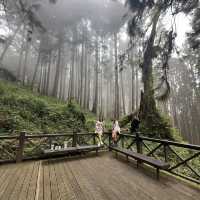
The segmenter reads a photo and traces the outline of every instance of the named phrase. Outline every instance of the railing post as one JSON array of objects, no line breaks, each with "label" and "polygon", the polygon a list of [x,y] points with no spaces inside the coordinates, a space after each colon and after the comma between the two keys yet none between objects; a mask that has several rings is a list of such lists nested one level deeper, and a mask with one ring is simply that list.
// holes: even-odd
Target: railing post
[{"label": "railing post", "polygon": [[77,145],[77,132],[75,131],[73,131],[73,136],[72,147],[76,147]]},{"label": "railing post", "polygon": [[142,139],[140,137],[138,132],[136,132],[136,139],[137,153],[143,154],[141,153],[143,153],[142,148]]},{"label": "railing post", "polygon": [[50,136],[49,141],[49,149],[51,149],[52,145],[52,138]]},{"label": "railing post", "polygon": [[167,144],[166,143],[162,144],[164,145],[164,155],[165,161],[166,163],[168,159],[167,158]]},{"label": "railing post", "polygon": [[110,147],[111,145],[112,137],[112,133],[108,133],[109,135],[109,151],[111,151]]},{"label": "railing post", "polygon": [[96,134],[93,134],[93,145],[97,144],[96,143],[96,138],[95,140]]},{"label": "railing post", "polygon": [[124,148],[124,135],[121,135],[121,140],[122,148]]},{"label": "railing post", "polygon": [[21,162],[23,159],[24,148],[26,133],[25,132],[21,132],[19,136],[19,141],[16,157],[16,162]]}]

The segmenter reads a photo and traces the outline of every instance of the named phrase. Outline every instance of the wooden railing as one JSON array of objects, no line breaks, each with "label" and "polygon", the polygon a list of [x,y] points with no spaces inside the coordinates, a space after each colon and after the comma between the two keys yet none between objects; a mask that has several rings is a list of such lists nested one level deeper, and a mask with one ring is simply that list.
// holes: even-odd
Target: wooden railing
[{"label": "wooden railing", "polygon": [[200,184],[200,146],[196,145],[181,143],[165,140],[163,140],[151,138],[139,136],[127,134],[121,134],[118,140],[118,146],[135,151],[136,152],[148,155],[164,161],[170,163],[170,167],[167,171],[170,173],[196,183]]},{"label": "wooden railing", "polygon": [[[200,184],[200,146],[196,145],[187,144],[170,141],[138,136],[133,135],[123,133],[125,134],[120,134],[118,141],[118,146],[151,156],[157,159],[163,160],[170,163],[171,167],[167,171],[175,175],[191,181]],[[67,142],[69,147],[71,146],[96,144],[97,142],[96,134],[92,133],[85,133],[71,132],[63,134],[45,134],[31,135],[27,133],[23,132],[17,136],[0,136],[0,163],[9,162],[20,162],[24,160],[33,159],[37,159],[44,158],[43,149],[50,149],[52,144],[63,146],[64,142]],[[110,145],[112,145],[111,137],[111,133],[104,133],[103,138],[104,145],[106,150],[108,150]]]},{"label": "wooden railing", "polygon": [[[46,134],[30,135],[24,132],[23,132],[16,136],[0,136],[0,163],[11,162],[20,162],[24,160],[44,158],[43,151],[45,149],[50,149],[52,144],[56,145],[57,146],[61,146],[63,149],[64,142],[67,142],[68,146],[86,145],[95,144],[97,143],[97,135],[93,133],[79,133],[75,132],[73,133],[71,132],[63,134]],[[108,149],[110,142],[109,144],[110,139],[108,134],[104,134],[103,139],[105,146],[106,149]]]}]

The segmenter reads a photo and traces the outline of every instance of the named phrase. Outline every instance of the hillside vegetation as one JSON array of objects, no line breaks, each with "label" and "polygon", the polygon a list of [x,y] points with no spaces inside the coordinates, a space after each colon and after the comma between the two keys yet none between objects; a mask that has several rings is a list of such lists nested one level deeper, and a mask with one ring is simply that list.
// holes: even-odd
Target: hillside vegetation
[{"label": "hillside vegetation", "polygon": [[15,84],[4,81],[0,81],[0,134],[17,133],[21,131],[25,130],[30,133],[61,133],[74,130],[82,130],[82,131],[90,129],[91,130],[94,124],[95,116],[92,114],[82,110],[75,102],[68,103],[64,102],[61,102],[54,98],[43,96],[33,92],[27,88],[19,86]]},{"label": "hillside vegetation", "polygon": [[[57,99],[52,97],[42,96],[38,93],[34,93],[27,87],[23,87],[16,84],[18,83],[13,83],[6,81],[0,81],[0,134],[17,133],[24,130],[30,133],[64,133],[70,131],[94,131],[95,123],[96,119],[95,115],[87,111],[82,109],[77,103],[73,101],[69,103],[60,101]],[[162,130],[159,126],[158,128],[153,131],[146,131],[149,133],[145,136],[155,137],[173,140],[180,141],[180,134],[173,128],[170,129],[170,137],[162,136],[157,133],[155,135],[155,130]],[[127,116],[126,116],[119,121],[122,127],[126,129],[130,127],[130,123],[126,124]],[[105,129],[111,129],[112,125],[111,121],[109,119],[105,124]],[[143,125],[140,129],[141,133],[145,133]],[[169,120],[166,120],[166,126],[169,126]],[[149,134],[154,133],[154,136]]]}]

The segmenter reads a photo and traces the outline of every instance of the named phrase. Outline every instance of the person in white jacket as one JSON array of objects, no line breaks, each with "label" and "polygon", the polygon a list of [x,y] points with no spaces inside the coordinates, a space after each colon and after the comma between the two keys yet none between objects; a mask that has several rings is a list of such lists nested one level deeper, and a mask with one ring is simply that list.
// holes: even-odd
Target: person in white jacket
[{"label": "person in white jacket", "polygon": [[99,120],[96,121],[95,132],[98,136],[98,146],[103,145],[102,137],[103,133],[103,122],[102,122]]}]

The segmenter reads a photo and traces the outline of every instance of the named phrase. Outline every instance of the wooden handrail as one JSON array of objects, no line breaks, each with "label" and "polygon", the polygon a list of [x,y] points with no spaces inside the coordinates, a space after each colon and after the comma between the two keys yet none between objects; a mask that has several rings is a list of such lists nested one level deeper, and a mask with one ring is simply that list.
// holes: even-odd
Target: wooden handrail
[{"label": "wooden handrail", "polygon": [[[151,138],[143,136],[139,136],[139,138],[145,141],[149,141],[159,143],[170,145],[176,146],[179,147],[187,148],[195,150],[200,150],[200,145],[189,144],[177,142],[164,139]],[[135,138],[136,138],[136,135],[130,134],[119,134],[126,137]]]},{"label": "wooden handrail", "polygon": [[18,139],[19,138],[19,134],[18,136],[0,136],[0,140],[11,139]]},{"label": "wooden handrail", "polygon": [[[170,145],[176,146],[179,147],[187,148],[195,150],[200,150],[200,145],[196,145],[192,144],[181,143],[173,141],[161,139],[152,138],[141,136],[139,136],[139,138],[145,141],[149,141],[159,143]],[[66,133],[64,134],[48,134],[30,135],[25,134],[25,138],[35,138],[52,137],[73,136],[73,133]],[[12,136],[8,136],[4,135],[5,136],[0,136],[0,140],[19,139],[19,135]],[[96,134],[92,132],[88,132],[90,133],[75,133],[79,136],[84,136]],[[119,134],[122,136],[131,138],[135,138],[136,136],[131,134],[127,134],[121,133],[123,134]],[[109,132],[105,132],[104,134],[110,134]]]},{"label": "wooden handrail", "polygon": [[[188,162],[200,156],[200,145],[187,144],[178,142],[161,139],[151,138],[143,136],[138,136],[131,134],[120,134],[119,140],[118,143],[123,137],[123,141],[121,141],[121,145],[124,146],[124,137],[129,138],[132,142],[130,143],[129,141],[128,146],[125,147],[127,148],[131,147],[134,144],[136,144],[136,148],[138,153],[143,153],[142,149],[142,145],[149,153],[146,153],[146,155],[151,155],[155,156],[154,154],[159,148],[159,152],[163,150],[163,154],[160,154],[159,157],[161,157],[167,162],[171,162],[173,163],[169,170],[165,170],[172,174],[174,174],[190,181],[196,183],[200,184],[200,177],[199,170],[200,166],[195,166]],[[190,152],[191,151],[193,151],[193,153],[189,154],[186,158],[182,158],[177,152],[171,148],[173,147],[178,147],[186,149]],[[180,167],[180,166],[184,166],[186,167],[194,173],[192,174],[196,176],[195,177],[188,174],[187,175],[183,173],[179,172],[173,171],[174,170]],[[173,155],[175,155],[178,160],[175,164],[173,160],[170,160],[168,156],[172,155],[171,154],[170,149],[171,149]],[[155,144],[155,143],[158,144],[154,147],[149,148],[148,144],[144,141],[149,141]]]}]

